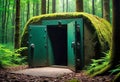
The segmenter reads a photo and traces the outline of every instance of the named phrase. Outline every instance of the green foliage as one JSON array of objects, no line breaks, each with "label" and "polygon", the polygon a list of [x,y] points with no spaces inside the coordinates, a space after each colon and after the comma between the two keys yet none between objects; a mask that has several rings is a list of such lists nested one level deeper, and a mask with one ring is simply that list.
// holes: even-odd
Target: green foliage
[{"label": "green foliage", "polygon": [[119,80],[120,76],[120,64],[118,64],[115,69],[110,70],[109,72],[111,72],[111,75],[115,75],[114,82],[117,82]]},{"label": "green foliage", "polygon": [[111,70],[110,69],[111,74],[115,74],[120,72],[120,64],[118,65],[117,65],[115,69]]},{"label": "green foliage", "polygon": [[119,82],[120,80],[120,72],[115,76],[114,81],[115,82]]},{"label": "green foliage", "polygon": [[[25,60],[24,62],[25,58],[26,57],[21,57],[21,56],[18,52],[22,51],[23,49],[27,49],[25,48],[21,48],[17,50],[13,51],[15,50],[11,50],[7,48],[3,45],[0,44],[0,67],[5,67],[12,66],[25,64]],[[16,54],[16,52],[17,52],[17,53]]]},{"label": "green foliage", "polygon": [[106,67],[109,63],[110,59],[110,53],[112,52],[109,51],[103,54],[105,54],[105,57],[103,57],[99,59],[92,59],[92,64],[89,64],[91,65],[87,67],[87,73],[91,75],[92,76],[97,75],[95,74],[101,71],[101,69],[102,69]]},{"label": "green foliage", "polygon": [[27,47],[23,47],[21,48],[20,48],[16,50],[15,49],[15,53],[20,53],[22,51],[27,50]]}]

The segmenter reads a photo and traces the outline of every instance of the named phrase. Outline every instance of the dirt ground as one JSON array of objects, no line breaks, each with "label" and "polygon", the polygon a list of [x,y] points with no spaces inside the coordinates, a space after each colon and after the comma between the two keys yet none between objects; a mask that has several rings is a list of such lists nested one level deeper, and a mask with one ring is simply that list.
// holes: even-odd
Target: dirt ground
[{"label": "dirt ground", "polygon": [[41,77],[33,76],[29,75],[17,74],[10,73],[10,71],[14,71],[28,68],[28,66],[17,66],[19,67],[15,67],[4,69],[0,69],[0,82],[76,82],[71,79],[77,79],[78,81],[79,82],[111,82],[113,78],[113,76],[100,76],[92,77],[92,78],[88,76],[83,72],[77,73],[73,73],[69,74],[59,77],[55,78]]}]

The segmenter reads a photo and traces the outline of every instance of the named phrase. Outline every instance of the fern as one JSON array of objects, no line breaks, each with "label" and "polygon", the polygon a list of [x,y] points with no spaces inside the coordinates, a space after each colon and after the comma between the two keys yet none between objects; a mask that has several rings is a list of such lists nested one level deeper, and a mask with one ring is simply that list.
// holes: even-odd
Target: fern
[{"label": "fern", "polygon": [[111,75],[116,73],[120,73],[120,64],[118,65],[117,65],[115,69],[108,71],[111,72]]},{"label": "fern", "polygon": [[92,59],[92,63],[87,67],[87,73],[89,74],[93,74],[99,71],[103,68],[108,65],[110,58],[110,52],[103,53],[105,54],[105,57],[101,57],[100,59]]},{"label": "fern", "polygon": [[6,48],[6,46],[0,44],[0,67],[5,67],[9,66],[18,65],[25,64],[25,61],[23,60],[27,59],[25,57],[21,57],[21,55],[19,53],[23,50],[27,48],[23,47],[25,48],[21,48],[19,49],[14,51],[14,50]]},{"label": "fern", "polygon": [[20,48],[16,50],[15,49],[15,53],[20,53],[22,51],[27,49],[27,47],[22,47]]}]

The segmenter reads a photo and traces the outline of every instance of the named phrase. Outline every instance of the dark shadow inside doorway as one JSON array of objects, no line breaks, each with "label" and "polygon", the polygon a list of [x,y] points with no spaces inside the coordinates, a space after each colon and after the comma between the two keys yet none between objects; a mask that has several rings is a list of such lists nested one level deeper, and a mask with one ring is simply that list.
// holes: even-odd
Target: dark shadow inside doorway
[{"label": "dark shadow inside doorway", "polygon": [[67,66],[67,25],[63,25],[60,27],[57,25],[50,25],[48,26],[47,27],[48,37],[49,37],[52,47],[54,59],[54,64],[57,65]]}]

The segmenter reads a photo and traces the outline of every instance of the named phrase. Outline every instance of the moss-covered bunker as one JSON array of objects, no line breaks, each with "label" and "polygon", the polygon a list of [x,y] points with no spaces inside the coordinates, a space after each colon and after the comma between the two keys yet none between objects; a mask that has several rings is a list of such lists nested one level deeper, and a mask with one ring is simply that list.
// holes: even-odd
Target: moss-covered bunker
[{"label": "moss-covered bunker", "polygon": [[71,13],[62,13],[48,14],[32,17],[26,24],[24,28],[24,29],[21,40],[21,46],[23,47],[28,46],[28,42],[27,44],[28,38],[28,26],[31,25],[39,25],[41,24],[43,20],[48,20],[65,19],[82,18],[83,18],[84,22],[84,39],[83,37],[84,45],[84,51],[85,61],[85,65],[89,64],[90,60],[93,58],[98,58],[102,56],[102,52],[104,52],[110,49],[111,44],[111,40],[112,30],[110,23],[109,23],[105,20],[102,18],[100,18],[96,16],[86,13],[80,12],[73,12]]}]

